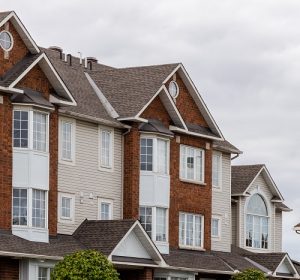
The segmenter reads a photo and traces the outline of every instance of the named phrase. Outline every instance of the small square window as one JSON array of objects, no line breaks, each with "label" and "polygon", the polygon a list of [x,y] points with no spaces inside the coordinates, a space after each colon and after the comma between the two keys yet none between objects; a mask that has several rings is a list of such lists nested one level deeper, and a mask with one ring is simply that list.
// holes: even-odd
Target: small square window
[{"label": "small square window", "polygon": [[211,236],[214,238],[220,238],[221,236],[221,218],[219,217],[213,217],[211,223]]},{"label": "small square window", "polygon": [[98,218],[101,220],[109,220],[113,219],[113,201],[109,199],[101,199],[100,197],[99,202],[99,209]]},{"label": "small square window", "polygon": [[74,209],[75,199],[75,195],[71,194],[64,193],[60,193],[59,196],[59,216],[60,222],[70,222],[74,221]]}]

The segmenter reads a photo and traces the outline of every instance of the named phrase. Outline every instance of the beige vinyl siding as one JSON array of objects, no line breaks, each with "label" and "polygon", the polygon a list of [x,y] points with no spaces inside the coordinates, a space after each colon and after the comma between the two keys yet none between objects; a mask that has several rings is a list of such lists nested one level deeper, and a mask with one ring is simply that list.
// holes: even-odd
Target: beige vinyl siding
[{"label": "beige vinyl siding", "polygon": [[221,217],[221,238],[219,239],[212,238],[212,250],[229,252],[231,249],[231,243],[232,239],[231,234],[231,161],[230,154],[226,154],[222,153],[222,185],[220,190],[213,188],[212,197],[212,214]]},{"label": "beige vinyl siding", "polygon": [[275,238],[275,251],[277,252],[281,252],[282,250],[282,211],[275,211],[275,224],[274,228]]},{"label": "beige vinyl siding", "polygon": [[120,130],[114,128],[114,148],[113,171],[99,171],[99,128],[97,124],[76,120],[75,165],[70,165],[59,163],[58,170],[58,192],[75,194],[75,221],[73,224],[69,223],[64,223],[58,222],[58,233],[71,234],[81,224],[84,219],[98,219],[98,198],[113,199],[113,219],[120,219],[122,214],[121,208],[122,206],[122,136]]},{"label": "beige vinyl siding", "polygon": [[257,249],[249,248],[245,246],[246,231],[245,220],[246,211],[245,207],[247,198],[243,197],[240,198],[240,218],[239,216],[240,222],[240,247],[257,252],[275,252],[278,246],[277,241],[282,238],[280,233],[276,239],[275,236],[275,210],[274,203],[270,202],[273,196],[262,174],[260,174],[255,180],[252,184],[248,191],[251,194],[257,192],[263,196],[267,204],[268,209],[269,213],[269,249]]}]

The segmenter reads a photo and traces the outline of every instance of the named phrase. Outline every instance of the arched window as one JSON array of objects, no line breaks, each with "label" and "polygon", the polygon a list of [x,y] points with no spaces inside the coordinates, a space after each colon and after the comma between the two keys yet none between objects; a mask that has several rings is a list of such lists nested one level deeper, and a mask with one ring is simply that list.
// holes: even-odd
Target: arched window
[{"label": "arched window", "polygon": [[269,231],[268,222],[269,222],[267,206],[263,198],[258,194],[254,194],[250,199],[247,207],[246,216],[246,245],[247,247],[267,249],[268,247],[268,241]]}]

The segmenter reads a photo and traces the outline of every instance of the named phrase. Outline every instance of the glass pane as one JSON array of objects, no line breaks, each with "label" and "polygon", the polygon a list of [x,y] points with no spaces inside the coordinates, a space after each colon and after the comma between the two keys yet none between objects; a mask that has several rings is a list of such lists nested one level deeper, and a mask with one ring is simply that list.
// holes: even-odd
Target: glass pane
[{"label": "glass pane", "polygon": [[166,214],[166,209],[162,208],[156,208],[156,241],[159,241],[166,242],[167,238],[166,225],[167,221]]},{"label": "glass pane", "polygon": [[111,167],[112,163],[112,136],[111,131],[106,130],[102,130],[101,133],[101,165],[105,167]]},{"label": "glass pane", "polygon": [[252,214],[260,215],[263,216],[267,216],[268,214],[267,208],[265,202],[262,197],[258,194],[254,194],[250,199],[247,210],[247,213]]},{"label": "glass pane", "polygon": [[13,143],[14,147],[21,148],[28,148],[28,112],[26,111],[14,111],[13,116]]},{"label": "glass pane", "polygon": [[20,189],[14,188],[13,191],[13,225],[27,225],[27,190],[25,189]]},{"label": "glass pane", "polygon": [[142,225],[150,237],[151,239],[152,235],[152,208],[150,207],[140,207],[140,221]]},{"label": "glass pane", "polygon": [[142,138],[140,142],[140,169],[146,171],[153,171],[153,139],[146,139]]},{"label": "glass pane", "polygon": [[66,160],[72,160],[72,123],[66,122],[62,122],[62,158]]},{"label": "glass pane", "polygon": [[45,152],[46,150],[47,136],[47,115],[39,112],[33,112],[33,149],[38,151],[42,151]]},{"label": "glass pane", "polygon": [[220,185],[220,181],[219,183],[220,177],[220,172],[221,172],[220,168],[221,160],[219,155],[215,154],[213,155],[212,166],[212,183],[214,187],[219,187]]},{"label": "glass pane", "polygon": [[45,228],[46,224],[46,202],[45,200],[46,192],[41,190],[32,190],[32,226],[34,227],[41,228]]},{"label": "glass pane", "polygon": [[111,217],[110,210],[111,212],[111,207],[110,203],[102,202],[101,205],[101,211],[100,209],[101,213],[100,212],[101,216],[101,220],[109,220]]},{"label": "glass pane", "polygon": [[38,280],[49,280],[48,277],[48,268],[43,267],[39,267],[38,270]]},{"label": "glass pane", "polygon": [[62,203],[61,214],[63,218],[71,218],[71,198],[66,197],[62,197]]}]

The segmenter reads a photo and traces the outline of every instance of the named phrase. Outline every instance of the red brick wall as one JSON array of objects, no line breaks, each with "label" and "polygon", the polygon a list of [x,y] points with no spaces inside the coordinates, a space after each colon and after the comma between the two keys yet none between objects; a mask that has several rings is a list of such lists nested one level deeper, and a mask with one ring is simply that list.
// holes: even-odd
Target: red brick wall
[{"label": "red brick wall", "polygon": [[19,278],[19,260],[13,259],[4,258],[0,258],[0,279],[3,280],[18,280]]},{"label": "red brick wall", "polygon": [[12,198],[12,106],[9,100],[9,96],[4,96],[4,100],[3,104],[0,104],[0,229],[11,229],[11,220]]},{"label": "red brick wall", "polygon": [[[1,76],[14,65],[22,59],[29,52],[26,46],[20,36],[15,29],[13,25],[9,22],[9,29],[8,31],[12,34],[14,42],[14,45],[12,49],[9,53],[9,58],[7,59],[4,58],[4,51],[1,47],[0,49],[0,66],[1,64],[0,71],[0,76]],[[4,30],[4,26],[0,27],[0,31]]]},{"label": "red brick wall", "polygon": [[[201,185],[179,181],[179,167],[180,153],[179,155],[180,144],[184,144],[205,149],[206,149],[206,143],[212,144],[210,140],[199,138],[192,136],[176,134],[180,137],[180,143],[176,143],[176,136],[170,141],[170,199],[169,222],[169,242],[171,247],[178,247],[179,212],[186,212],[204,215],[204,248],[208,250],[211,248],[211,219],[212,207],[211,168],[212,153],[210,149],[205,151],[205,185]],[[137,129],[137,125],[135,125],[131,132],[125,136],[125,155],[124,162],[125,166],[124,179],[124,218],[136,218],[138,214],[139,194],[139,148],[140,134]],[[170,118],[159,97],[156,97],[141,117],[146,118],[159,119],[167,126],[172,123]],[[189,108],[193,108],[188,100],[186,103],[182,102],[180,106],[186,106],[183,111],[187,113]],[[191,114],[196,114],[190,110]]]},{"label": "red brick wall", "polygon": [[153,278],[153,270],[149,268],[146,268],[142,270],[121,270],[119,271],[121,280],[152,280]]}]

